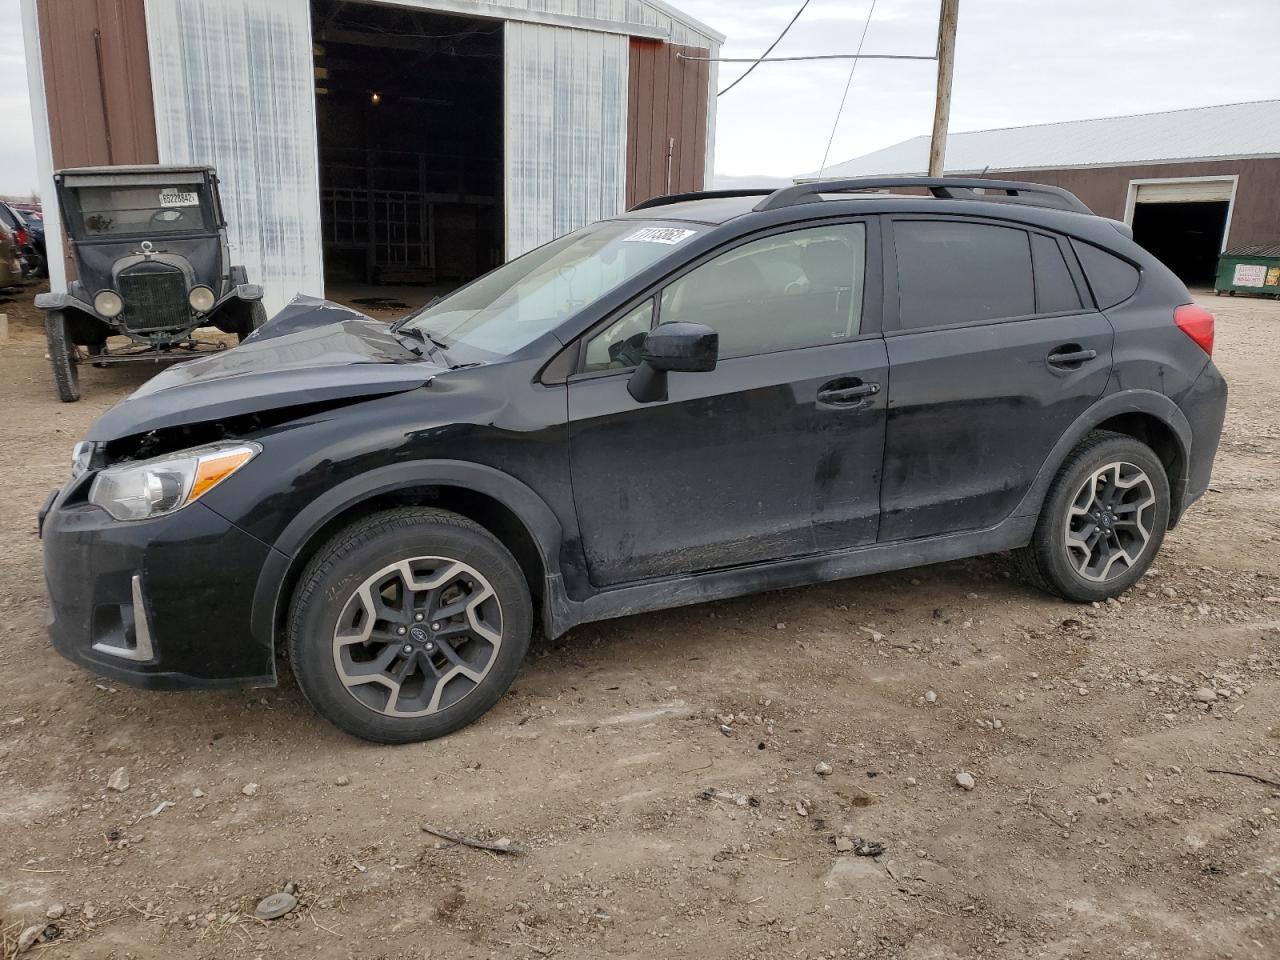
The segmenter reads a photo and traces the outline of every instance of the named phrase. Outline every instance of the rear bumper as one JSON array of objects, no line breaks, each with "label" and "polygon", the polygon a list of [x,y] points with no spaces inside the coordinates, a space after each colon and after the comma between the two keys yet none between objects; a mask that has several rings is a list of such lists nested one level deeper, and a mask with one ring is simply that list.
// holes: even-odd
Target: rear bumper
[{"label": "rear bumper", "polygon": [[1227,383],[1213,363],[1209,362],[1193,385],[1181,399],[1180,406],[1191,428],[1192,438],[1185,491],[1179,511],[1179,516],[1208,490],[1225,417],[1228,392]]},{"label": "rear bumper", "polygon": [[118,522],[100,509],[83,502],[69,503],[65,490],[46,509],[41,526],[49,604],[48,629],[53,645],[64,657],[94,672],[127,684],[152,689],[198,689],[275,684],[272,638],[255,638],[250,631],[249,617],[254,588],[271,549],[198,502],[169,516],[138,522]]}]

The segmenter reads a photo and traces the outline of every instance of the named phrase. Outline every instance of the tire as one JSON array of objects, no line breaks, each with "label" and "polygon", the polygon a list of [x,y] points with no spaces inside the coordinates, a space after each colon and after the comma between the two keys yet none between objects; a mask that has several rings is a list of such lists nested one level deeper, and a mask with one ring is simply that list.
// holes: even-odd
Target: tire
[{"label": "tire", "polygon": [[296,679],[307,700],[327,720],[355,737],[386,744],[414,742],[443,736],[470,724],[493,706],[510,686],[527,652],[532,626],[532,608],[528,587],[518,563],[499,541],[479,525],[456,514],[437,509],[403,508],[377,513],[346,528],[320,549],[305,569],[295,589],[288,620],[287,647]]},{"label": "tire", "polygon": [[245,321],[237,332],[237,343],[241,342],[268,321],[265,307],[261,301],[251,301],[249,307]]},{"label": "tire", "polygon": [[1165,467],[1149,447],[1130,436],[1100,430],[1089,435],[1069,454],[1050,487],[1030,544],[1014,554],[1023,576],[1042,589],[1074,602],[1096,602],[1125,593],[1147,571],[1158,552],[1167,529],[1170,513],[1170,488]]},{"label": "tire", "polygon": [[70,335],[68,319],[63,311],[50,311],[46,317],[46,329],[48,350],[55,384],[60,400],[67,403],[79,401],[81,395],[78,377],[78,356]]}]

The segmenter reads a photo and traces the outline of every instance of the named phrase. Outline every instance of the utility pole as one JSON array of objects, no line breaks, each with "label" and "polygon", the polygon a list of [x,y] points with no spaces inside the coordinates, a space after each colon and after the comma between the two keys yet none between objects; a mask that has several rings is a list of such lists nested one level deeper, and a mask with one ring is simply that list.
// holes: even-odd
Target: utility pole
[{"label": "utility pole", "polygon": [[947,134],[948,130],[959,0],[941,0],[937,49],[937,83],[935,108],[929,156],[928,173],[930,177],[943,177]]}]

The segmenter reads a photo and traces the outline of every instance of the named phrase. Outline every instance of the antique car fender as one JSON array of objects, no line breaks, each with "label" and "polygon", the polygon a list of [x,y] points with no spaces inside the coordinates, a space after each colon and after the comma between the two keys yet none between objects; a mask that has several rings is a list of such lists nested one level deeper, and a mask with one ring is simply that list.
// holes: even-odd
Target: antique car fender
[{"label": "antique car fender", "polygon": [[97,319],[102,320],[91,305],[69,293],[47,292],[35,295],[34,305],[37,309],[52,311],[73,309],[87,314]]},{"label": "antique car fender", "polygon": [[34,302],[35,307],[47,312],[60,311],[70,314],[69,318],[72,334],[72,341],[78,345],[87,345],[104,342],[109,332],[114,332],[116,328],[112,321],[100,316],[91,304],[69,292],[65,293],[48,292],[35,295]]},{"label": "antique car fender", "polygon": [[232,301],[251,302],[261,301],[264,295],[262,285],[250,283],[242,283],[236,285],[216,300],[213,308],[209,310],[209,315]]}]

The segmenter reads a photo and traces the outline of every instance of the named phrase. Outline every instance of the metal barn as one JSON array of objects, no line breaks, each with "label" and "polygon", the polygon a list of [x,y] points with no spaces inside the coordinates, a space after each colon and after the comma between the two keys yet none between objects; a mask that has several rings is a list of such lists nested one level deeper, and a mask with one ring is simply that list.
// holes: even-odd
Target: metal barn
[{"label": "metal barn", "polygon": [[[946,149],[947,174],[1042,182],[1070,189],[1097,213],[1131,225],[1136,239],[1191,285],[1213,284],[1221,253],[1280,244],[1280,99],[949,134]],[[925,174],[930,138],[920,136],[795,179],[802,181],[842,177]]]},{"label": "metal barn", "polygon": [[[217,166],[235,262],[245,264],[273,312],[298,292],[320,295],[340,284],[413,284],[428,293],[455,285],[555,237],[654,195],[702,188],[711,172],[715,125],[715,63],[723,36],[659,0],[79,0],[76,4],[21,0],[42,193],[52,207],[52,170],[73,166],[156,162]],[[51,277],[56,289],[66,281],[60,239],[50,235]]]}]

